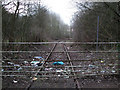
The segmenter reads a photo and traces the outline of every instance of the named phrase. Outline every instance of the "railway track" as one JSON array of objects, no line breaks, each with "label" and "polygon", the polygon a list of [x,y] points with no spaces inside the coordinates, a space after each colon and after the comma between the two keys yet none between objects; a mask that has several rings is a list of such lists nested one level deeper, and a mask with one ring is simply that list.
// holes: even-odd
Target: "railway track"
[{"label": "railway track", "polygon": [[57,45],[57,43],[56,43],[51,50],[51,51],[47,57],[44,61],[44,62],[41,67],[42,68],[39,68],[30,82],[26,88],[26,90],[29,90],[31,86],[34,82],[34,77],[37,76],[40,71],[44,68],[46,63],[50,57],[52,53]]},{"label": "railway track", "polygon": [[[23,69],[24,67],[26,68],[24,71],[14,71],[16,70],[10,71],[2,71],[5,73],[12,73],[9,75],[10,74],[5,75],[1,75],[7,77],[11,76],[16,77],[30,77],[31,79],[29,83],[27,84],[26,89],[27,90],[29,90],[34,87],[34,83],[43,82],[39,80],[42,79],[50,80],[48,79],[53,78],[55,79],[58,78],[64,78],[64,80],[69,79],[71,79],[73,84],[75,85],[75,88],[80,90],[80,81],[78,79],[85,76],[87,76],[102,75],[99,73],[95,73],[91,74],[87,73],[81,73],[84,72],[91,67],[87,65],[77,65],[73,62],[84,62],[95,61],[99,62],[101,60],[99,59],[88,59],[90,60],[79,59],[81,60],[75,59],[74,60],[70,57],[72,57],[70,53],[86,53],[89,51],[69,51],[67,48],[66,44],[62,42],[55,42],[54,45],[50,51],[38,51],[37,52],[41,53],[43,53],[47,52],[48,54],[46,58],[44,60],[42,65],[37,67],[31,66],[21,66]],[[63,61],[64,63],[64,65],[60,65],[56,66],[51,63],[55,62],[56,61]],[[101,51],[97,53],[111,53],[111,51]],[[1,67],[5,67],[8,68],[13,67],[18,67],[16,66],[11,66],[5,65]],[[96,72],[96,71],[100,72],[102,70],[95,69],[93,68],[92,72]],[[19,61],[26,60],[28,60],[26,59],[15,59]],[[101,68],[105,65],[96,65]],[[28,51],[20,51],[20,53],[25,53]],[[36,51],[32,51],[31,53],[36,53],[36,52]],[[96,53],[96,51],[94,52],[88,52],[91,53]],[[33,70],[29,69],[27,69],[28,68],[33,68]],[[45,69],[49,69],[52,68],[52,70],[47,70]],[[6,61],[11,59],[4,59]],[[3,51],[3,53],[7,52],[8,51]],[[109,63],[108,66],[112,67]],[[16,53],[16,51],[13,51],[13,53]],[[31,59],[27,59],[29,60],[27,61],[31,61]],[[112,53],[117,53],[116,51]],[[14,75],[15,73],[19,73],[15,75]],[[87,66],[87,69],[82,69],[85,68],[86,68]],[[116,74],[118,73],[114,73],[112,74]],[[40,44],[39,42],[38,44]],[[18,50],[17,52],[19,52]],[[115,66],[114,64],[113,66]],[[118,66],[117,64],[116,66]],[[106,73],[105,75],[107,75]],[[19,74],[21,75],[18,75]]]},{"label": "railway track", "polygon": [[[73,66],[73,63],[71,62],[71,58],[69,54],[65,44],[63,44],[64,49],[68,59],[71,67],[72,66]],[[73,73],[75,77],[74,80],[76,83],[76,88],[80,90],[80,85],[77,79],[76,73]],[[74,68],[72,67],[72,71],[75,72]]]},{"label": "railway track", "polygon": [[[76,89],[80,90],[80,85],[79,85],[79,82],[77,81],[76,73],[74,71],[75,71],[74,68],[72,66],[73,66],[72,62],[70,61],[71,59],[70,56],[66,47],[65,44],[60,45],[63,46],[58,49],[58,52],[60,49],[62,50],[62,48],[65,54],[65,53],[69,63],[67,63],[68,65],[72,67],[71,69],[72,69],[73,72],[72,73],[73,73],[73,79],[74,79],[74,82],[76,86]],[[57,45],[56,43],[50,53],[49,53],[48,57],[46,58],[45,63],[42,65],[42,67],[38,70],[38,72],[35,74],[36,77],[38,75],[38,73],[42,72],[42,70],[46,68],[46,62],[48,62],[50,57],[52,56],[52,52],[54,51]],[[32,79],[29,85],[27,86],[26,90],[30,90],[31,87],[34,82],[34,80]],[[55,70],[52,74],[53,74],[53,78],[54,78],[54,76],[56,76],[56,77],[61,77],[59,75],[54,75],[57,74]],[[63,69],[62,67],[56,66],[55,69],[58,69],[59,68],[60,69],[60,68]],[[46,73],[50,74],[47,71]],[[43,75],[44,78],[45,74]],[[51,68],[54,68],[51,66]],[[47,77],[49,76],[46,75]],[[57,59],[56,61],[58,61]],[[52,57],[52,58],[54,58]],[[64,77],[64,75],[63,76]],[[33,78],[35,78],[33,77]],[[59,44],[59,43],[58,43]],[[64,61],[63,61],[64,62]],[[65,67],[64,67],[65,68]],[[51,73],[51,72],[50,73]]]}]

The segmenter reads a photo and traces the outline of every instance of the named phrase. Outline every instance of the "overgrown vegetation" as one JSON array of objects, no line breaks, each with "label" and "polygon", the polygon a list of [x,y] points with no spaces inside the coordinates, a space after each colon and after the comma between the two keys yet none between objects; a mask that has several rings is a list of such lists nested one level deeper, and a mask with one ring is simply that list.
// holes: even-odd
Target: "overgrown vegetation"
[{"label": "overgrown vegetation", "polygon": [[[14,0],[9,2],[3,3],[2,8],[2,34],[3,42],[19,42],[40,41],[45,41],[58,39],[62,39],[64,37],[68,37],[68,32],[67,34],[68,26],[65,24],[64,24],[58,15],[54,13],[48,11],[46,7],[43,6],[39,3],[28,3],[24,2],[23,4],[22,0],[20,3],[20,0]],[[12,8],[12,12],[10,11]]]},{"label": "overgrown vegetation", "polygon": [[98,2],[100,3],[96,2],[92,3],[94,2],[89,3],[87,2],[83,4],[78,2],[77,4],[78,10],[78,11],[75,15],[73,19],[73,25],[72,23],[73,33],[73,37],[75,41],[94,41],[92,42],[96,41],[97,35],[97,18],[99,15],[99,41],[119,41],[120,39],[120,34],[119,36],[120,28],[119,30],[120,26],[120,6],[119,2],[110,3],[106,2],[107,3],[103,2]]}]

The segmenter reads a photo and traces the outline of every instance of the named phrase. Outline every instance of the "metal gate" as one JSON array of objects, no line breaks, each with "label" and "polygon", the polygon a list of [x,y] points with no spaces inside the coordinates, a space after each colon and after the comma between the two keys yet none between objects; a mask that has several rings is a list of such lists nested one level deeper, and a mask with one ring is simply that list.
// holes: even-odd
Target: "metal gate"
[{"label": "metal gate", "polygon": [[[13,45],[14,47],[13,48],[18,46],[19,47],[24,47],[24,49],[22,50],[17,50],[19,48],[16,48],[16,50],[5,50],[5,49],[2,52],[1,50],[3,58],[2,59],[2,64],[1,68],[2,74],[1,76],[4,78],[5,77],[16,77],[29,78],[30,80],[29,85],[28,83],[27,89],[29,89],[36,79],[37,78],[73,78],[76,84],[76,88],[80,88],[79,81],[76,79],[87,76],[102,75],[110,75],[117,74],[117,76],[119,71],[118,66],[119,66],[118,61],[118,57],[119,53],[118,48],[118,44],[120,44],[120,42],[75,42],[4,42],[2,43],[4,47],[4,48],[8,47]],[[42,64],[37,66],[31,64],[30,62],[33,61],[35,53],[39,54],[38,55],[42,54],[45,55],[42,60]],[[56,53],[65,53],[67,58],[68,59],[64,59],[64,58],[60,60],[50,59],[51,55],[55,54]],[[76,46],[80,46],[80,44],[82,48],[87,48],[84,50],[75,50],[78,48],[71,50],[69,49],[76,44]],[[55,66],[51,63],[59,61],[65,62],[64,63],[63,67],[62,65]],[[56,46],[59,45],[60,43],[64,51],[55,51]],[[43,45],[47,47],[48,49],[46,50],[39,50],[38,46],[39,47],[43,46]],[[99,50],[98,48],[97,52],[95,48],[97,44],[99,46]],[[30,49],[30,46],[32,46],[32,49],[34,48],[34,50],[28,50]],[[51,48],[48,47],[50,43],[51,47]],[[79,56],[78,58],[73,58],[76,57]],[[33,55],[33,56],[30,55],[34,54]],[[58,69],[59,67],[59,71]]]}]

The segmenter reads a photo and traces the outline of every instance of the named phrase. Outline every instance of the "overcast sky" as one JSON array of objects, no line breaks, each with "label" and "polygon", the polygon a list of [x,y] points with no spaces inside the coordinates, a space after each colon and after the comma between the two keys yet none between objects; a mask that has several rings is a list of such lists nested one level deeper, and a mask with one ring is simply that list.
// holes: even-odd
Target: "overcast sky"
[{"label": "overcast sky", "polygon": [[60,15],[61,19],[67,24],[70,25],[70,20],[72,19],[72,15],[76,12],[77,8],[76,10],[75,3],[71,0],[42,0],[42,3],[48,7],[46,8],[50,8],[48,9]]}]

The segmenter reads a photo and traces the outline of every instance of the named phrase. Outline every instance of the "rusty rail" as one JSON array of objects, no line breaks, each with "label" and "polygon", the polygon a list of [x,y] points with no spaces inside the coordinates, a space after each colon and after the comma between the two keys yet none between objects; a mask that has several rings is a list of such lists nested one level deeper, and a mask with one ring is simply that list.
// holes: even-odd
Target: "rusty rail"
[{"label": "rusty rail", "polygon": [[[58,43],[56,43],[51,50],[51,51],[47,57],[44,61],[44,62],[41,67],[39,70],[38,68],[38,70],[35,74],[33,78],[36,77],[39,72],[40,71],[41,71],[44,66],[45,66],[46,62],[49,58],[54,50],[57,44]],[[26,90],[29,90],[31,87],[34,81],[33,79],[32,79],[26,88]]]},{"label": "rusty rail", "polygon": [[[67,56],[68,60],[70,63],[70,65],[73,66],[73,63],[71,62],[71,58],[65,45],[64,43],[63,45],[64,49]],[[72,70],[75,77],[74,80],[76,83],[76,88],[80,90],[80,85],[77,79],[76,73],[74,73],[75,71],[73,67],[72,68]]]}]

